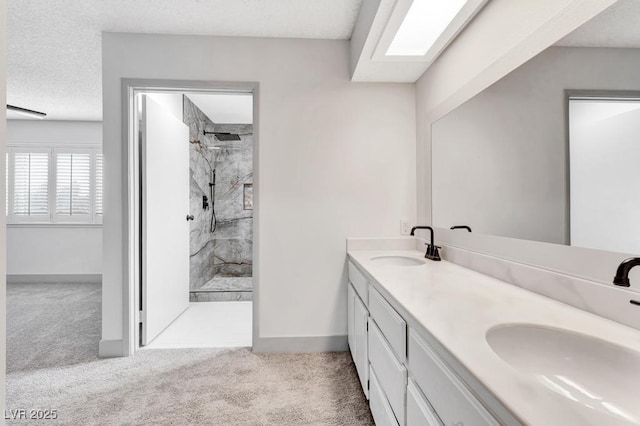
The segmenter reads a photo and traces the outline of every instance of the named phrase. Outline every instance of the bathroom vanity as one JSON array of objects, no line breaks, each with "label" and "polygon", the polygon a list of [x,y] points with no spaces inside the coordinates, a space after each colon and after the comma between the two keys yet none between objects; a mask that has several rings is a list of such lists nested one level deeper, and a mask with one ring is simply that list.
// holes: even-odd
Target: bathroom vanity
[{"label": "bathroom vanity", "polygon": [[617,425],[640,423],[637,394],[640,372],[640,333],[636,330],[446,261],[436,262],[426,260],[412,238],[385,242],[361,240],[348,246],[348,324],[349,346],[363,390],[368,399],[376,425],[516,425],[520,424]]}]

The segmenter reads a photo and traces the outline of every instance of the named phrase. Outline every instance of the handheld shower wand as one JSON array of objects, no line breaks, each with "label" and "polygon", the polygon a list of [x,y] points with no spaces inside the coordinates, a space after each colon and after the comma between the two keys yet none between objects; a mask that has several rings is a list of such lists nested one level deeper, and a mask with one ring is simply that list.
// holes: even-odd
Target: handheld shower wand
[{"label": "handheld shower wand", "polygon": [[215,169],[212,169],[210,173],[210,180],[209,184],[210,192],[210,197],[212,216],[211,215],[210,233],[214,233],[217,226],[217,220],[215,212],[215,197],[214,199],[215,191],[215,186],[216,174]]}]

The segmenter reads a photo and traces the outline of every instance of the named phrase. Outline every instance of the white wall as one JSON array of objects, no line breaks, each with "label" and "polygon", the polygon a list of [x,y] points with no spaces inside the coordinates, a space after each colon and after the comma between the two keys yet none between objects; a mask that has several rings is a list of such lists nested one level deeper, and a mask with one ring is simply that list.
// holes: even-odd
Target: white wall
[{"label": "white wall", "polygon": [[259,150],[257,154],[258,176],[255,182],[259,207],[256,223],[258,247],[254,261],[258,271],[259,299],[259,338],[281,338],[343,336],[347,333],[346,306],[345,239],[349,236],[394,236],[399,234],[399,219],[415,219],[415,97],[413,84],[352,84],[349,79],[349,41],[141,35],[104,33],[103,38],[103,93],[105,173],[105,220],[103,298],[103,341],[122,339],[123,269],[123,232],[126,221],[122,199],[126,172],[121,165],[123,141],[121,130],[121,78],[131,78],[258,82],[259,86],[257,129]]},{"label": "white wall", "polygon": [[7,230],[7,275],[98,275],[102,273],[102,228],[98,226],[71,226],[59,225],[45,226],[11,225]]},{"label": "white wall", "polygon": [[[102,227],[94,225],[71,225],[67,224],[55,225],[18,224],[20,225],[9,225],[7,231],[7,275],[96,275],[102,273]],[[43,120],[9,120],[7,126],[7,144],[15,144],[41,146],[86,145],[102,145],[102,122],[47,121]]]},{"label": "white wall", "polygon": [[[2,342],[0,352],[0,412],[4,412],[6,406],[5,401],[6,351],[6,286],[5,282],[6,272],[6,267],[5,216],[0,214],[0,342]],[[6,104],[6,12],[6,4],[5,0],[0,0],[0,83],[0,104]],[[6,148],[6,109],[0,109],[0,158],[4,157]],[[0,161],[0,205],[4,211],[5,195],[5,166],[4,162]]]},{"label": "white wall", "polygon": [[432,125],[433,191],[433,222],[435,226],[447,228],[454,224],[468,224],[478,233],[563,244],[567,235],[567,159],[565,103],[565,89],[604,90],[640,90],[640,83],[636,70],[640,68],[640,49],[584,48],[551,47]]},{"label": "white wall", "polygon": [[22,144],[45,145],[55,144],[60,145],[100,145],[102,142],[102,122],[80,121],[59,121],[37,120],[7,120],[7,144]]}]

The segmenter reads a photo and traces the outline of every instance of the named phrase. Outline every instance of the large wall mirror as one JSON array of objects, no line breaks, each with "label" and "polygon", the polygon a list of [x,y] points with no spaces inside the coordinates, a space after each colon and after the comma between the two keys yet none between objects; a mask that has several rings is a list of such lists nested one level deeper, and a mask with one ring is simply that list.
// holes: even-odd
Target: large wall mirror
[{"label": "large wall mirror", "polygon": [[447,115],[432,125],[432,217],[434,226],[448,228],[453,225],[468,225],[477,233],[629,253],[640,253],[640,24],[640,0],[619,0],[613,6]]}]

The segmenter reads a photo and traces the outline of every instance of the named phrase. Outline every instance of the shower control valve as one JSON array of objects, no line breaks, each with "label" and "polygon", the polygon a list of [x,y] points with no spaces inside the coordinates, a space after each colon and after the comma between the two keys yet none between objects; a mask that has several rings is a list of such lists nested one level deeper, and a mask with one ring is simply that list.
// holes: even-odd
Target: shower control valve
[{"label": "shower control valve", "polygon": [[205,195],[203,195],[202,206],[204,211],[209,209],[209,204],[208,197]]}]

